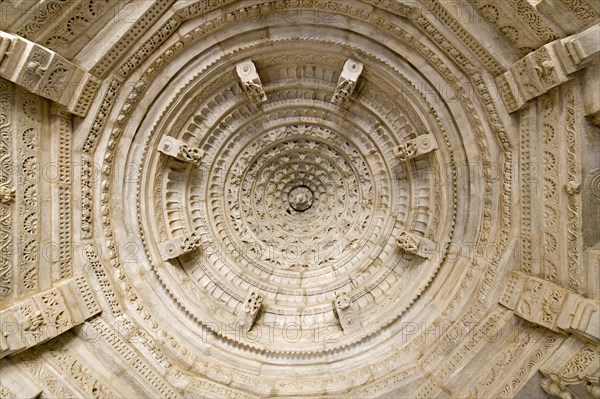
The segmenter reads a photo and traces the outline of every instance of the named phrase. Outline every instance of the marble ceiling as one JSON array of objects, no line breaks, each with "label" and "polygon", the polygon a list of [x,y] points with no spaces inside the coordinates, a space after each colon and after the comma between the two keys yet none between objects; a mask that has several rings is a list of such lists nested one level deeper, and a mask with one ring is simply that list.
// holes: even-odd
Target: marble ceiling
[{"label": "marble ceiling", "polygon": [[122,0],[0,1],[0,398],[256,398],[261,397],[514,398],[600,398],[600,3],[595,0]]}]

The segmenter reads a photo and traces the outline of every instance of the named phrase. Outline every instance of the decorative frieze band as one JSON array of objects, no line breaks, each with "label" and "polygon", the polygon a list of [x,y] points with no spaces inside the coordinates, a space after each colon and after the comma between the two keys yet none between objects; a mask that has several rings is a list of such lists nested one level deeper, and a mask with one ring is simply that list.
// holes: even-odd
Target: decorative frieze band
[{"label": "decorative frieze band", "polygon": [[557,332],[571,332],[595,341],[600,342],[600,302],[586,298],[554,283],[518,272],[511,272],[499,302],[513,311],[518,316]]},{"label": "decorative frieze band", "polygon": [[400,161],[404,162],[417,157],[428,153],[438,149],[438,145],[435,137],[431,134],[424,134],[402,143],[398,146],[394,148],[394,154]]},{"label": "decorative frieze band", "polygon": [[530,53],[510,67],[508,71],[498,77],[497,81],[500,92],[509,111],[513,112],[519,110],[526,102],[543,94],[569,80],[571,74],[585,66],[600,53],[600,24],[596,24],[581,32],[549,43]]},{"label": "decorative frieze band", "polygon": [[189,162],[198,165],[201,161],[204,152],[200,148],[194,147],[184,142],[169,136],[163,136],[159,145],[158,150],[166,155],[176,158],[185,162]]},{"label": "decorative frieze band", "polygon": [[82,275],[70,279],[55,287],[32,296],[0,312],[0,358],[16,353],[51,339],[76,326],[100,312],[100,308],[87,278]]},{"label": "decorative frieze band", "polygon": [[337,83],[332,99],[333,103],[340,106],[346,102],[352,94],[356,86],[357,81],[363,69],[363,64],[353,59],[348,59],[345,63]]},{"label": "decorative frieze band", "polygon": [[68,111],[79,116],[85,116],[100,83],[96,78],[81,68],[67,60],[51,50],[15,35],[0,31],[0,76],[17,84],[33,93],[58,103],[66,107]]},{"label": "decorative frieze band", "polygon": [[252,102],[259,103],[266,101],[267,97],[264,90],[259,76],[256,69],[255,65],[252,60],[248,59],[236,64],[236,70],[243,90]]}]

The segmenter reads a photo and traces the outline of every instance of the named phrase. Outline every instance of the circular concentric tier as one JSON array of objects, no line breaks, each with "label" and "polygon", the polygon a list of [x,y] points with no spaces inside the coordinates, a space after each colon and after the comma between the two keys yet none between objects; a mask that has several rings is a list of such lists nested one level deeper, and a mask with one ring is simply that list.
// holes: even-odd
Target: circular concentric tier
[{"label": "circular concentric tier", "polygon": [[[381,87],[401,93],[407,83],[388,69],[389,81],[369,72],[372,62],[367,58],[361,60],[366,66],[358,94],[343,106],[332,103],[336,72],[344,62],[344,56],[333,57],[334,45],[329,54],[305,66],[314,76],[297,77],[297,88],[290,89],[285,83],[290,65],[276,52],[269,60],[257,55],[252,60],[261,72],[267,100],[258,104],[246,96],[226,65],[239,61],[234,57],[225,57],[197,78],[164,93],[179,92],[148,134],[138,195],[140,221],[154,272],[176,304],[203,327],[239,344],[268,352],[305,353],[332,350],[355,343],[397,319],[426,287],[444,259],[451,236],[456,203],[453,154],[447,147],[448,136],[436,117],[436,112],[423,96],[414,96],[415,105],[402,98],[386,100],[384,109],[373,96]],[[252,292],[265,298],[249,331],[255,335],[250,340],[235,328],[246,298]],[[415,138],[438,141],[442,148],[404,162],[395,155],[395,147]],[[199,237],[199,248],[172,260],[160,255],[160,246],[191,234]],[[195,163],[166,154],[165,137],[201,149],[202,157]],[[404,231],[434,244],[429,254],[414,253],[399,246],[398,239]],[[341,293],[349,295],[355,328],[345,330],[333,300]],[[314,338],[326,327],[336,337],[325,342]],[[292,343],[263,333],[268,327],[274,335],[295,337]],[[300,41],[297,57],[316,58],[304,51]],[[211,93],[210,82],[218,80],[224,85]]]},{"label": "circular concentric tier", "polygon": [[[151,307],[150,327],[164,323],[174,330],[168,334],[191,345],[188,353],[218,353],[221,359],[234,359],[238,372],[278,379],[282,369],[319,380],[319,371],[304,368],[309,363],[329,364],[327,374],[352,366],[354,360],[384,358],[391,345],[403,346],[399,340],[408,323],[421,323],[439,313],[437,291],[427,293],[431,283],[446,281],[444,293],[467,286],[450,271],[462,269],[467,258],[452,252],[451,242],[475,243],[497,234],[486,221],[498,200],[491,197],[490,174],[473,173],[472,165],[489,163],[489,136],[481,107],[457,88],[452,101],[446,101],[437,90],[444,82],[465,79],[458,71],[434,69],[432,53],[410,51],[407,42],[396,41],[393,49],[362,34],[341,32],[328,26],[322,40],[301,29],[297,32],[274,26],[267,36],[257,36],[248,44],[246,33],[221,38],[218,49],[195,39],[193,25],[184,45],[172,44],[131,83],[130,97],[124,102],[107,148],[115,151],[114,165],[102,171],[116,181],[111,196],[122,196],[123,201],[109,210],[113,219],[122,213],[126,222],[106,230],[110,241],[138,243],[143,252],[135,252],[136,262],[124,262],[119,278],[132,282],[127,294],[142,314]],[[131,251],[112,245],[122,258],[132,257]],[[321,388],[299,390],[305,396]],[[344,76],[357,76],[355,83]],[[245,390],[263,389],[244,385]]]}]

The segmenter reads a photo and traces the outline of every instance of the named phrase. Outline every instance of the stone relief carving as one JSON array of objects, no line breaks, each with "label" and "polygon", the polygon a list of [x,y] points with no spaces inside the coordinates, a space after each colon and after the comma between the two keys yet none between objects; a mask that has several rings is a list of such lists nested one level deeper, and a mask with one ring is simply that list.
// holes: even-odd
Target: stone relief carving
[{"label": "stone relief carving", "polygon": [[[580,140],[584,133],[578,86],[584,79],[564,66],[565,59],[591,66],[594,52],[585,33],[560,48],[550,19],[523,0],[500,5],[479,0],[477,5],[491,21],[497,9],[515,9],[522,32],[498,19],[497,27],[527,58],[509,68],[518,96],[530,98],[510,118],[494,97],[494,80],[517,55],[512,47],[486,43],[490,30],[468,26],[448,3],[424,0],[417,3],[317,1],[244,3],[156,1],[138,5],[134,22],[105,18],[108,2],[86,1],[75,4],[54,0],[32,8],[24,18],[9,17],[10,31],[46,45],[20,58],[23,87],[38,87],[40,96],[58,98],[75,65],[89,65],[103,83],[92,77],[84,83],[74,114],[84,116],[89,103],[90,116],[82,120],[60,113],[46,101],[30,97],[43,121],[34,123],[18,113],[0,114],[0,162],[9,175],[0,177],[0,247],[9,257],[0,259],[0,301],[18,308],[29,340],[51,324],[58,331],[71,326],[65,294],[45,294],[47,312],[24,298],[48,289],[42,267],[44,236],[49,215],[57,249],[52,251],[52,279],[67,279],[81,267],[81,257],[67,244],[81,238],[99,246],[84,259],[101,301],[92,300],[95,290],[77,279],[81,298],[94,313],[104,307],[105,314],[89,323],[99,340],[90,345],[77,328],[10,358],[44,386],[43,395],[62,397],[93,396],[131,396],[125,382],[136,380],[148,396],[177,397],[184,395],[231,397],[340,395],[349,397],[402,396],[512,397],[568,334],[597,342],[597,301],[590,299],[582,259],[582,196],[586,189]],[[495,302],[506,276],[508,252],[513,242],[522,242],[522,270],[538,278],[515,288],[514,312],[534,323],[528,324]],[[415,333],[400,329],[407,313],[433,278],[435,290],[425,324]],[[260,79],[238,84],[233,66],[242,58],[257,64],[269,93],[268,99]],[[111,383],[92,366],[103,352],[120,367],[125,385]],[[360,92],[348,102],[358,80],[334,80],[349,56],[361,59]],[[553,371],[544,381],[547,391],[566,395],[575,390]],[[476,240],[472,247],[444,260],[450,244],[462,241],[470,228]],[[0,43],[0,69],[11,62],[19,37]],[[593,25],[593,13],[569,0],[556,3]],[[455,327],[478,326],[466,335],[436,334],[447,320]],[[48,157],[59,165],[50,190],[44,182]],[[206,44],[235,30],[216,52],[205,58]],[[120,33],[96,54],[100,30]],[[446,95],[439,96],[430,82],[441,83],[451,92],[452,105],[445,110]],[[488,335],[502,327],[520,330],[491,343]],[[485,372],[458,387],[466,366]],[[146,299],[150,289],[171,305],[168,311]],[[297,373],[308,356],[322,371]],[[263,24],[269,35],[247,35],[246,26]],[[320,39],[304,29],[291,33],[289,26],[319,26]],[[438,267],[443,277],[453,279],[452,289],[434,283]],[[585,377],[583,389],[593,397],[598,381]],[[523,182],[537,161],[539,183]],[[174,155],[161,150],[162,139],[177,143]],[[524,40],[557,41],[555,46],[524,45]],[[430,137],[438,151],[420,147],[418,140]],[[263,367],[263,359],[278,356],[282,364]],[[1,105],[19,99],[11,86]],[[131,259],[154,276],[141,278]],[[178,323],[184,317],[196,328],[190,333]],[[114,322],[127,326],[123,335],[112,332]],[[214,353],[219,352],[240,360],[233,365]],[[15,343],[0,335],[2,352]],[[199,334],[194,347],[181,334]],[[537,243],[539,229],[544,246],[541,260]],[[358,353],[365,353],[361,368],[353,363]],[[367,29],[374,45],[362,43]],[[22,165],[25,179],[11,170]],[[239,317],[241,329],[228,329]],[[406,73],[417,66],[428,73]],[[90,38],[73,34],[85,28]],[[46,129],[46,114],[54,127]]]},{"label": "stone relief carving", "polygon": [[83,276],[78,277],[67,280],[56,287],[36,294],[28,299],[3,310],[0,313],[2,321],[0,325],[1,333],[3,337],[0,354],[0,358],[14,354],[55,337],[100,312],[96,299],[90,288],[87,278]]},{"label": "stone relief carving", "polygon": [[356,86],[357,81],[363,69],[363,64],[353,59],[348,59],[345,63],[337,83],[332,99],[333,103],[340,106],[347,102],[349,98],[352,94]]},{"label": "stone relief carving", "polygon": [[600,314],[598,301],[587,299],[554,283],[518,272],[512,272],[499,303],[514,310],[516,315],[555,331],[560,332],[568,331],[595,341],[600,342]]},{"label": "stone relief carving", "polygon": [[165,261],[176,258],[184,254],[188,253],[197,249],[201,246],[201,238],[194,233],[184,236],[176,237],[170,240],[163,242],[159,244],[159,250],[162,256],[162,259]]},{"label": "stone relief carving", "polygon": [[528,101],[569,80],[572,73],[584,67],[597,57],[600,51],[600,47],[596,39],[600,31],[600,25],[596,24],[581,32],[562,39],[558,39],[540,48],[529,54],[509,68],[507,72],[497,78],[500,92],[510,113],[519,109]]},{"label": "stone relief carving", "polygon": [[253,291],[251,291],[247,296],[245,300],[242,305],[242,307],[238,313],[237,320],[237,324],[246,332],[250,331],[260,309],[262,305],[263,301],[263,297],[259,294]]},{"label": "stone relief carving", "polygon": [[344,332],[347,333],[354,331],[360,328],[361,324],[360,319],[358,315],[351,305],[352,303],[351,299],[348,293],[341,292],[335,294],[334,304],[338,319],[341,326]]},{"label": "stone relief carving", "polygon": [[435,251],[435,246],[433,242],[427,239],[408,232],[403,231],[399,233],[399,234],[396,240],[398,246],[402,251],[418,255],[424,258],[430,258],[433,254],[434,249]]},{"label": "stone relief carving", "polygon": [[185,162],[190,162],[197,165],[201,162],[204,152],[200,148],[195,148],[186,143],[171,137],[163,137],[158,147],[159,151],[165,154],[176,158]]},{"label": "stone relief carving", "polygon": [[592,398],[597,398],[600,394],[600,368],[599,364],[600,360],[600,350],[597,345],[591,345],[574,337],[570,337],[545,361],[540,370],[543,376],[540,382],[542,389],[551,395],[561,398],[570,399],[587,395]]},{"label": "stone relief carving", "polygon": [[266,102],[267,98],[255,66],[252,60],[246,60],[236,64],[236,72],[240,80],[243,90],[247,95],[250,100],[256,103]]},{"label": "stone relief carving", "polygon": [[21,37],[6,32],[0,31],[1,40],[0,44],[1,54],[0,76],[22,86],[33,93],[57,102],[66,107],[69,111],[84,117],[90,105],[90,101],[99,85],[97,79],[82,69],[50,50]]},{"label": "stone relief carving", "polygon": [[423,135],[420,135],[415,138],[402,143],[393,150],[396,156],[400,161],[405,162],[418,156],[426,154],[437,149],[438,147],[435,137],[431,134],[427,134]]}]

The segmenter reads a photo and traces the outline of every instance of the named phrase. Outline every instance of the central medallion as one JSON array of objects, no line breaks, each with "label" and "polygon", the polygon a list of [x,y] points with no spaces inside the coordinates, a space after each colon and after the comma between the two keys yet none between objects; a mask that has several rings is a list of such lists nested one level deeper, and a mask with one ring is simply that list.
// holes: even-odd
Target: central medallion
[{"label": "central medallion", "polygon": [[298,186],[290,191],[288,195],[288,200],[292,208],[298,212],[302,212],[308,209],[312,206],[313,200],[313,193],[308,187],[304,186]]}]

